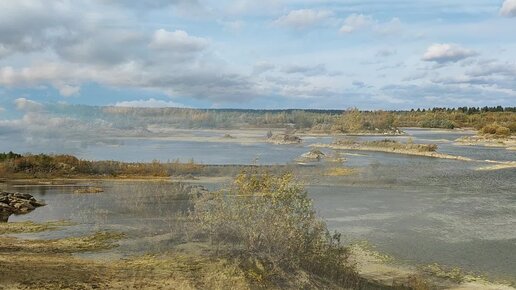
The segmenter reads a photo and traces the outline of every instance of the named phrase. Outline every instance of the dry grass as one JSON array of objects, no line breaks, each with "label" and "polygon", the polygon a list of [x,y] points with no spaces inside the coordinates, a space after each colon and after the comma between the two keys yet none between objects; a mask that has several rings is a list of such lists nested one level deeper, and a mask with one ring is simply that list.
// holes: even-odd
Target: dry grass
[{"label": "dry grass", "polygon": [[65,226],[71,225],[71,223],[65,221],[61,221],[42,223],[36,223],[29,221],[25,222],[18,222],[0,223],[0,235],[5,234],[29,233],[41,232],[56,229],[60,227]]},{"label": "dry grass", "polygon": [[331,168],[327,170],[326,171],[324,174],[326,176],[335,176],[333,177],[340,176],[346,176],[351,175],[357,173],[357,170],[352,168],[342,167],[334,167],[336,168]]}]

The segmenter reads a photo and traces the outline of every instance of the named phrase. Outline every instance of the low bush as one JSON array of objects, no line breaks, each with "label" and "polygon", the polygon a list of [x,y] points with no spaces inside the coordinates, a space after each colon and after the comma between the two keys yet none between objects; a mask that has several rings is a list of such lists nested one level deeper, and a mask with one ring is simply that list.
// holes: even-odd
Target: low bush
[{"label": "low bush", "polygon": [[480,130],[481,134],[488,134],[502,136],[507,136],[511,135],[511,129],[500,125],[501,124],[496,123],[492,123],[485,126]]},{"label": "low bush", "polygon": [[420,123],[420,126],[424,128],[438,128],[449,129],[453,129],[456,127],[454,123],[452,121],[444,119],[427,119],[429,120],[425,120]]},{"label": "low bush", "polygon": [[[229,189],[216,192],[200,197],[195,203],[192,216],[198,227],[198,237],[209,239],[220,254],[235,256],[244,261],[260,261],[271,273],[266,277],[274,277],[274,271],[286,271],[293,273],[299,270],[349,286],[357,283],[358,277],[354,269],[348,262],[348,249],[341,244],[339,234],[330,234],[324,222],[316,216],[312,203],[303,188],[295,183],[293,175],[289,173],[274,175],[268,172],[251,171],[241,173]],[[259,276],[264,277],[263,273]]]},{"label": "low bush", "polygon": [[86,175],[101,176],[138,176],[161,177],[189,175],[198,174],[203,170],[204,166],[196,163],[192,160],[184,163],[178,161],[172,162],[163,162],[155,161],[147,163],[140,162],[130,163],[115,161],[94,161],[82,160],[70,155],[55,155],[39,154],[35,155],[31,154],[22,155],[10,152],[8,153],[0,153],[0,172],[3,176],[14,175],[21,177],[61,177]]}]

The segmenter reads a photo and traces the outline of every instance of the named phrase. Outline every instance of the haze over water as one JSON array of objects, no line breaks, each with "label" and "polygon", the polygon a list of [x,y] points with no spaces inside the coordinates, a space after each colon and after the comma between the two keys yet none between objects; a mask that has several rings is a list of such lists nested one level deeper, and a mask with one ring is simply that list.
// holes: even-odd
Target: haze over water
[{"label": "haze over water", "polygon": [[[342,177],[318,177],[307,182],[307,189],[318,211],[327,220],[329,228],[343,233],[346,242],[367,241],[378,250],[393,256],[397,261],[424,265],[434,263],[462,268],[466,271],[487,274],[492,278],[514,280],[516,264],[516,169],[477,171],[478,167],[485,166],[484,160],[516,161],[516,152],[503,149],[454,145],[452,141],[464,134],[450,131],[406,130],[415,142],[437,141],[441,152],[474,158],[479,162],[470,162],[394,154],[369,152],[342,152],[346,160],[345,165],[358,168],[358,174]],[[156,249],[166,247],[166,237],[174,228],[173,215],[182,209],[180,202],[166,198],[167,186],[114,183],[107,183],[105,194],[92,196],[72,195],[73,187],[47,188],[28,187],[22,189],[46,201],[50,205],[25,216],[12,217],[11,221],[30,220],[41,221],[63,219],[78,221],[79,225],[67,231],[83,232],[92,228],[127,229],[134,236],[144,240],[129,243],[117,250],[122,254],[140,249],[145,241],[150,241]],[[261,164],[289,164],[301,154],[309,150],[308,144],[321,142],[328,143],[332,138],[307,138],[303,145],[240,144],[236,142],[209,142],[127,139],[112,147],[95,145],[78,148],[71,152],[81,157],[96,156],[96,160],[109,158],[125,161],[147,161],[155,159],[188,160],[192,158],[205,164],[251,164],[256,161]],[[29,151],[46,151],[41,147],[25,149]],[[216,182],[208,185],[213,189],[222,186]],[[361,139],[377,139],[381,137],[361,137]],[[409,136],[395,137],[404,140]],[[60,235],[56,232],[44,235]]]}]

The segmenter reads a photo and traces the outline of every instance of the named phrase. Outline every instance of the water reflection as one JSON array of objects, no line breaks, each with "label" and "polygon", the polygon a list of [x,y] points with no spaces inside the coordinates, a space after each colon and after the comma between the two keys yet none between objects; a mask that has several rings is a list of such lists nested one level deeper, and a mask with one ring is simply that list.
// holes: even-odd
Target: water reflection
[{"label": "water reflection", "polygon": [[[301,170],[309,184],[308,189],[320,214],[326,218],[331,228],[342,232],[349,241],[368,240],[382,251],[409,262],[426,264],[435,262],[489,274],[493,277],[516,281],[516,168],[493,171],[475,171],[483,162],[469,162],[374,152],[343,152],[347,166],[360,168],[356,175],[337,177],[313,177],[318,167]],[[102,184],[106,192],[99,194],[73,194],[74,187],[28,187],[20,189],[46,201],[48,205],[25,216],[14,216],[13,221],[30,220],[41,221],[70,219],[78,224],[59,231],[40,233],[40,237],[49,238],[67,235],[75,235],[101,229],[123,230],[129,237],[118,250],[121,254],[149,250],[165,250],[185,233],[184,224],[178,223],[178,214],[189,208],[181,185],[170,183],[109,182]],[[306,138],[302,146],[280,146],[268,144],[209,143],[156,140],[127,140],[117,147],[90,146],[80,152],[82,157],[136,161],[157,159],[164,160],[179,158],[185,160],[192,158],[207,164],[249,164],[258,156],[261,164],[281,164],[290,162],[309,149],[309,143],[331,142],[332,138]],[[415,142],[425,143],[431,140],[439,145],[440,152],[483,160],[516,160],[515,152],[499,148],[470,147],[453,145],[454,140],[467,133],[408,130]],[[385,137],[360,137],[360,139],[382,139]],[[400,136],[395,139],[406,140],[408,136]],[[330,156],[333,151],[324,149]]]}]

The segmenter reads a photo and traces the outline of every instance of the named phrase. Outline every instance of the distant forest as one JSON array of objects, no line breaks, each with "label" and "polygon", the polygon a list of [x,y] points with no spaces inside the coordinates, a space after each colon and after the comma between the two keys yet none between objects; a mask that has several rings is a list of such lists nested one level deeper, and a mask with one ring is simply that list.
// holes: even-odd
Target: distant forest
[{"label": "distant forest", "polygon": [[50,110],[56,114],[86,120],[96,119],[106,121],[120,129],[137,129],[146,130],[152,127],[160,128],[209,129],[268,128],[272,129],[283,128],[316,133],[348,133],[371,132],[391,132],[400,127],[444,128],[448,129],[459,128],[473,128],[480,130],[487,126],[504,129],[497,130],[504,134],[516,134],[516,107],[471,107],[416,109],[400,111],[361,111],[355,108],[344,110],[291,109],[285,110],[220,109],[159,108],[103,107],[94,107],[74,105],[54,105]]}]

